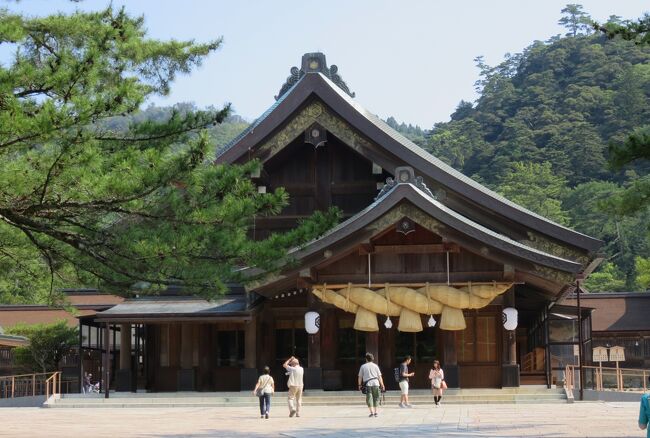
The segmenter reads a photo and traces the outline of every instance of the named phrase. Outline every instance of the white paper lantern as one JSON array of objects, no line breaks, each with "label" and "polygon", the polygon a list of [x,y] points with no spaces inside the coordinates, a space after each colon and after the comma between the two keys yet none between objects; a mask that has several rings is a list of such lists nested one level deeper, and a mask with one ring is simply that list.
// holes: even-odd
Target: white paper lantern
[{"label": "white paper lantern", "polygon": [[428,326],[432,328],[435,327],[436,323],[437,323],[433,316],[431,315],[427,323]]},{"label": "white paper lantern", "polygon": [[319,331],[320,325],[320,315],[316,312],[310,311],[305,314],[305,328],[308,334],[315,334]]},{"label": "white paper lantern", "polygon": [[393,325],[391,320],[389,316],[388,315],[384,325],[388,329],[392,328]]},{"label": "white paper lantern", "polygon": [[518,323],[518,311],[514,308],[508,307],[503,309],[502,314],[503,321],[503,325],[506,330],[516,330]]}]

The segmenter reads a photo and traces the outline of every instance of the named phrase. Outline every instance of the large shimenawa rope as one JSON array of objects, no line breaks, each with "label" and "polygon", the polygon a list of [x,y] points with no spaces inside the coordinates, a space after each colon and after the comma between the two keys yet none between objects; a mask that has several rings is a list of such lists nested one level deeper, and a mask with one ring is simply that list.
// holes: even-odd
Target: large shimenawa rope
[{"label": "large shimenawa rope", "polygon": [[463,309],[479,309],[485,307],[497,296],[507,291],[513,285],[509,283],[495,283],[491,285],[473,285],[469,283],[467,287],[456,288],[445,285],[427,285],[416,290],[408,287],[384,285],[385,287],[376,291],[362,287],[354,287],[349,282],[346,288],[338,291],[327,289],[326,283],[321,288],[315,287],[312,291],[318,298],[345,311],[356,314],[354,328],[361,331],[378,331],[377,313],[389,316],[400,316],[398,330],[406,332],[418,332],[423,331],[420,314],[441,314],[440,328],[446,330],[462,330],[466,328]]}]

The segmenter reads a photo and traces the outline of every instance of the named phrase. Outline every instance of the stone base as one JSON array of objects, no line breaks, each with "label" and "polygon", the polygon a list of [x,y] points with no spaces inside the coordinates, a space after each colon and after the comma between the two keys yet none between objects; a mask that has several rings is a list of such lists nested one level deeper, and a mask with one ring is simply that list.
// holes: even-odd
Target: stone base
[{"label": "stone base", "polygon": [[304,373],[304,389],[322,389],[322,368],[305,368]]},{"label": "stone base", "polygon": [[[252,391],[256,384],[259,376],[259,371],[255,368],[242,368],[240,371],[240,390],[245,391],[247,390]],[[276,387],[277,389],[277,382]]]},{"label": "stone base", "polygon": [[195,369],[179,369],[177,372],[177,391],[195,391]]},{"label": "stone base", "polygon": [[448,388],[460,388],[461,383],[459,379],[459,365],[445,365],[444,369],[444,373],[445,381],[447,384]]},{"label": "stone base", "polygon": [[503,364],[502,367],[502,387],[520,387],[520,374],[519,365],[515,364]]},{"label": "stone base", "polygon": [[131,369],[121,369],[116,371],[115,380],[115,385],[116,391],[125,392],[130,392],[134,391],[134,376]]}]

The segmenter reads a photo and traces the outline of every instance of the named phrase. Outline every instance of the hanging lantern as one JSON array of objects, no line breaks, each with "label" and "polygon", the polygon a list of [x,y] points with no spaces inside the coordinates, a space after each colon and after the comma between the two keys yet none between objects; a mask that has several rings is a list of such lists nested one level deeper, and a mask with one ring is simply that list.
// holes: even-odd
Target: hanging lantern
[{"label": "hanging lantern", "polygon": [[393,325],[391,320],[389,316],[388,315],[384,325],[388,329],[392,328]]},{"label": "hanging lantern", "polygon": [[518,323],[518,311],[514,308],[508,307],[503,309],[502,314],[503,321],[503,325],[506,330],[516,330]]},{"label": "hanging lantern", "polygon": [[432,327],[431,328],[435,327],[436,323],[437,323],[433,316],[431,315],[427,323],[428,327]]},{"label": "hanging lantern", "polygon": [[320,315],[316,312],[310,311],[305,314],[305,328],[308,334],[315,334],[319,331],[320,325]]}]

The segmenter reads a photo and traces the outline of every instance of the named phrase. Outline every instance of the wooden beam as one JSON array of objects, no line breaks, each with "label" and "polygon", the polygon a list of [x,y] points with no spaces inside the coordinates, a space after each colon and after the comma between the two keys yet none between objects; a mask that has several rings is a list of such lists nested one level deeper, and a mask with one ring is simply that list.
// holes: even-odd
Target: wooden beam
[{"label": "wooden beam", "polygon": [[[398,287],[421,288],[426,286],[426,283],[372,283],[369,287],[367,283],[359,284],[348,283],[342,284],[328,284],[325,286],[329,289],[344,289],[349,286],[353,287],[376,288],[384,288],[386,284],[387,284],[391,287]],[[453,282],[448,285],[451,286],[466,286],[470,284],[477,286],[478,285],[484,285],[501,284],[505,282],[466,282]],[[446,283],[434,283],[432,282],[428,285],[433,286],[444,284],[447,285]],[[326,285],[322,285],[314,285],[315,288],[322,288]],[[511,284],[509,281],[507,284]]]},{"label": "wooden beam", "polygon": [[453,253],[460,253],[460,247],[455,244],[414,244],[412,245],[362,245],[359,250],[359,255],[364,255],[369,253],[382,254],[419,254],[442,253],[448,252]]},{"label": "wooden beam", "polygon": [[[424,272],[420,273],[372,273],[372,280],[374,284],[382,284],[386,282],[397,283],[423,283],[427,282],[434,283],[446,283],[447,277],[446,272],[441,272],[429,273]],[[470,281],[475,282],[484,281],[494,281],[503,282],[503,271],[488,271],[484,272],[450,272],[450,282],[465,282]],[[330,284],[351,282],[361,284],[367,284],[367,274],[318,274],[317,279],[318,283],[326,283]]]}]

